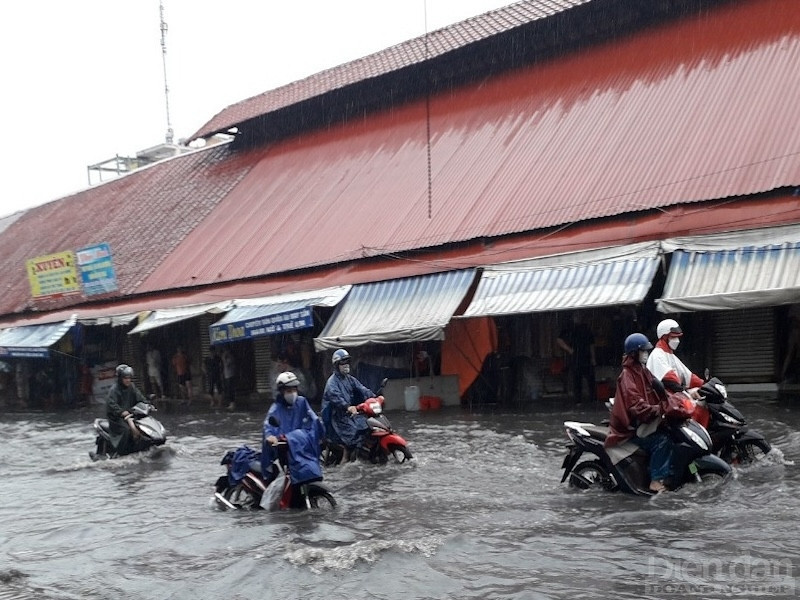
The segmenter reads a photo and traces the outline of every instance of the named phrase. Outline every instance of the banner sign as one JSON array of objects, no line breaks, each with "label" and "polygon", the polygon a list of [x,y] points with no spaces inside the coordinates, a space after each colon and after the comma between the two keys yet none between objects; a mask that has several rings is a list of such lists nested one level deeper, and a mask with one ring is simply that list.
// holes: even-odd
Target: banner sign
[{"label": "banner sign", "polygon": [[54,297],[77,293],[80,291],[79,283],[75,261],[75,257],[72,251],[66,251],[26,260],[26,267],[33,298]]},{"label": "banner sign", "polygon": [[313,326],[313,316],[311,306],[304,309],[281,313],[250,320],[209,326],[211,344],[235,341],[309,328]]},{"label": "banner sign", "polygon": [[0,357],[21,358],[49,358],[49,348],[33,347],[22,347],[18,348],[14,347],[0,347]]},{"label": "banner sign", "polygon": [[111,292],[118,290],[110,246],[106,242],[92,246],[83,248],[76,251],[77,264],[79,268],[84,292],[86,296]]}]

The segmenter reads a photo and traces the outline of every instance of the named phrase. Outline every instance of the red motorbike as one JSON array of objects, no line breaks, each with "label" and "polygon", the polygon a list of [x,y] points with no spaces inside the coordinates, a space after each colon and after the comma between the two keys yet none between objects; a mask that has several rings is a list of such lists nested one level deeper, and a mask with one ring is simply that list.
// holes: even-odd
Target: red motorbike
[{"label": "red motorbike", "polygon": [[[320,481],[313,481],[296,484],[292,483],[288,463],[289,448],[286,441],[280,441],[274,446],[278,449],[276,461],[272,464],[274,477],[271,481],[265,481],[262,475],[261,453],[244,446],[227,452],[223,457],[220,464],[227,466],[227,473],[219,477],[215,485],[214,498],[219,508],[228,509],[250,510],[264,508],[271,510],[300,509],[332,509],[336,507],[336,502],[330,491]],[[231,476],[243,464],[245,471],[237,476]]]},{"label": "red motorbike", "polygon": [[[370,434],[358,450],[358,458],[374,464],[384,464],[390,461],[397,463],[402,463],[414,457],[408,448],[406,440],[395,431],[383,411],[384,398],[381,394],[364,401],[356,406],[357,412],[365,416],[370,430]],[[341,464],[345,449],[340,445],[326,441],[323,446],[322,455],[323,465],[328,466]],[[384,380],[380,389],[382,390],[388,380]],[[351,460],[355,459],[355,453],[351,453]]]}]

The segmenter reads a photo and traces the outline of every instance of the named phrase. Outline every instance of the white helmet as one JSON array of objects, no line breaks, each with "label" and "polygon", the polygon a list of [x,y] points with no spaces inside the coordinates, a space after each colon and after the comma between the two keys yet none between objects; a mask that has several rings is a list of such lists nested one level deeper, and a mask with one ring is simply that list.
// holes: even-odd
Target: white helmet
[{"label": "white helmet", "polygon": [[299,381],[294,373],[288,371],[280,374],[279,375],[276,380],[276,385],[278,392],[288,387],[292,387],[296,388],[299,387]]},{"label": "white helmet", "polygon": [[682,336],[683,333],[679,325],[676,320],[670,319],[665,319],[660,322],[657,327],[657,337],[660,339],[665,335],[671,334],[675,336]]}]

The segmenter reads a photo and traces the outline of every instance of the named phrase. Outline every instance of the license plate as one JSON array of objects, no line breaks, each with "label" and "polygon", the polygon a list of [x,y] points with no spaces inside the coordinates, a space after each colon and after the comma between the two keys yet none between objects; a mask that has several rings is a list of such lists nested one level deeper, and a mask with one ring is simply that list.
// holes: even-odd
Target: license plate
[{"label": "license plate", "polygon": [[692,475],[696,475],[698,471],[698,468],[695,462],[693,462],[689,464],[689,470]]}]

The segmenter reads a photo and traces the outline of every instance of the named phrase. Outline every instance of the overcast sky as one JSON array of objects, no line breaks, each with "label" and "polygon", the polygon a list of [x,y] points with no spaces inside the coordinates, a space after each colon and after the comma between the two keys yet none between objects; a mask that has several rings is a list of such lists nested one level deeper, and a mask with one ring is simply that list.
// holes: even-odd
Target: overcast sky
[{"label": "overcast sky", "polygon": [[[87,166],[164,143],[168,129],[160,22],[159,0],[10,0],[0,5],[0,107],[6,124],[0,151],[2,179],[0,217],[65,196],[89,186]],[[506,0],[163,0],[166,35],[166,70],[169,89],[169,116],[176,141],[191,135],[223,108],[246,98],[425,33],[426,23],[429,31],[511,3]]]}]

